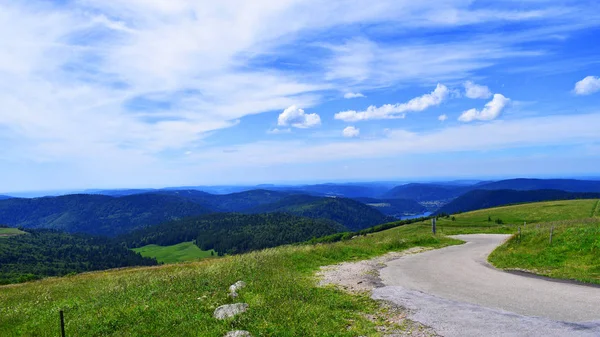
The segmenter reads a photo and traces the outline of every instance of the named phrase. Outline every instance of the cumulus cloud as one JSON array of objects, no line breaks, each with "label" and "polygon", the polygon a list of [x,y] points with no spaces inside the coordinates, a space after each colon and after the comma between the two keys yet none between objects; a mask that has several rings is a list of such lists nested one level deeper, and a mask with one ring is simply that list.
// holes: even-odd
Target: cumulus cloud
[{"label": "cumulus cloud", "polygon": [[360,132],[361,131],[353,126],[349,126],[345,128],[344,128],[342,133],[344,137],[351,138],[359,136]]},{"label": "cumulus cloud", "polygon": [[322,123],[319,115],[315,113],[310,114],[306,114],[304,110],[292,105],[286,109],[279,115],[278,120],[278,126],[282,126],[284,127],[291,126],[297,128],[309,128],[318,126]]},{"label": "cumulus cloud", "polygon": [[511,100],[500,94],[495,94],[492,100],[486,104],[484,108],[480,111],[476,109],[471,109],[463,112],[458,120],[464,122],[470,122],[476,120],[487,121],[496,119],[500,115],[503,110],[508,104]]},{"label": "cumulus cloud", "polygon": [[471,81],[467,81],[464,83],[465,91],[465,96],[472,99],[486,99],[491,97],[492,93],[487,86],[479,85],[478,85]]},{"label": "cumulus cloud", "polygon": [[600,77],[588,76],[581,80],[577,82],[574,89],[575,94],[580,95],[587,95],[595,93],[600,91]]},{"label": "cumulus cloud", "polygon": [[443,114],[439,116],[438,119],[438,120],[442,122],[446,121],[448,117],[447,116],[446,114]]},{"label": "cumulus cloud", "polygon": [[380,107],[370,106],[364,111],[357,111],[351,110],[340,112],[335,114],[334,119],[341,120],[347,122],[353,122],[377,119],[387,119],[404,118],[406,112],[413,112],[422,111],[430,107],[439,105],[449,96],[449,89],[444,85],[438,84],[435,90],[430,93],[412,99],[406,103],[392,104],[387,104]]},{"label": "cumulus cloud", "polygon": [[360,93],[356,93],[349,92],[345,94],[344,97],[346,99],[360,98],[367,97],[364,94]]}]

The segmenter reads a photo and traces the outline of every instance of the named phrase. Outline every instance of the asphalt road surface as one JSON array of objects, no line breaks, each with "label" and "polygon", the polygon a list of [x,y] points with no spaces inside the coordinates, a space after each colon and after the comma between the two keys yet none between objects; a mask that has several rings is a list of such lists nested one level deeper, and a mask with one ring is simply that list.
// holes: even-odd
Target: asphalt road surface
[{"label": "asphalt road surface", "polygon": [[576,284],[552,281],[508,273],[495,269],[487,263],[487,256],[509,236],[503,235],[480,234],[454,236],[467,242],[464,244],[407,256],[387,263],[387,267],[381,270],[381,279],[386,286],[375,290],[373,298],[389,300],[412,310],[411,318],[432,327],[443,336],[600,336],[600,288]]}]

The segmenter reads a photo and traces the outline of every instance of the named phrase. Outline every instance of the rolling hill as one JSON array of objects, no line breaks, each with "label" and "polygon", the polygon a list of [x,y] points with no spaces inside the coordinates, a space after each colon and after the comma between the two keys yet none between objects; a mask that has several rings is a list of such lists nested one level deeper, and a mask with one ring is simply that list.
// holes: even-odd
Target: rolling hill
[{"label": "rolling hill", "polygon": [[440,208],[436,214],[451,214],[512,204],[521,203],[546,201],[580,199],[593,199],[600,198],[600,193],[578,193],[555,190],[536,190],[528,191],[506,190],[475,190],[466,193]]},{"label": "rolling hill", "polygon": [[56,229],[72,233],[85,233],[99,235],[114,236],[138,228],[184,217],[209,213],[210,210],[196,203],[173,196],[153,194],[140,194],[116,198],[100,195],[73,195],[27,199],[9,199],[0,201],[0,222],[12,227]]},{"label": "rolling hill", "polygon": [[263,213],[282,212],[315,219],[328,219],[343,225],[348,229],[353,231],[362,229],[394,220],[393,218],[386,216],[376,209],[354,200],[345,198],[329,197],[319,197],[304,195],[292,195],[283,198],[276,202],[259,206],[248,210],[244,213]]},{"label": "rolling hill", "polygon": [[472,189],[501,190],[516,190],[520,191],[535,190],[558,190],[570,192],[593,192],[600,193],[600,181],[592,180],[560,179],[531,179],[522,178],[518,179],[511,179],[474,185]]},{"label": "rolling hill", "polygon": [[414,200],[418,202],[450,200],[455,198],[469,190],[470,190],[471,186],[443,185],[416,183],[412,183],[410,184],[402,185],[395,187],[382,196],[387,199],[407,199]]}]

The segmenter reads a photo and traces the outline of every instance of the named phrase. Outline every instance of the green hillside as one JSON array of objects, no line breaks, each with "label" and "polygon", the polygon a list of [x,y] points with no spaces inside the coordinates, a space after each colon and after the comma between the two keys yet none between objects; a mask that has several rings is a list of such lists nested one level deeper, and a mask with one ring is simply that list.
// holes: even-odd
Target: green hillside
[{"label": "green hillside", "polygon": [[[438,221],[438,236],[431,235],[429,220],[330,244],[284,246],[245,254],[181,264],[88,273],[65,278],[53,278],[30,283],[0,288],[0,335],[55,336],[59,334],[57,324],[58,310],[65,310],[67,335],[133,336],[148,335],[175,336],[191,335],[220,337],[230,330],[249,330],[253,335],[282,336],[378,336],[379,332],[365,314],[373,315],[381,310],[376,303],[366,296],[350,295],[334,288],[321,288],[316,286],[314,274],[320,266],[351,260],[359,260],[416,246],[439,247],[460,243],[443,234],[496,232],[517,233],[517,227],[528,221],[520,242],[511,241],[492,255],[491,261],[503,267],[526,268],[527,264],[541,266],[537,271],[549,270],[556,266],[571,273],[549,273],[550,276],[575,278],[591,282],[600,274],[597,240],[600,212],[600,202],[596,200],[575,200],[511,206],[459,214]],[[236,300],[251,305],[248,312],[228,321],[218,321],[211,317],[215,307],[234,302],[227,295],[228,285],[242,279],[249,284]],[[547,238],[546,229],[555,225],[555,237],[549,252],[543,245]],[[559,254],[566,255],[560,262],[549,258]],[[516,251],[518,259],[511,258]],[[500,218],[504,224],[495,223]],[[538,230],[540,238],[534,236]]]},{"label": "green hillside", "polygon": [[183,243],[167,246],[161,246],[152,244],[137,248],[131,249],[134,251],[145,257],[155,258],[158,262],[165,263],[171,263],[191,261],[198,260],[204,258],[210,257],[215,255],[214,251],[202,251],[192,242],[183,242]]},{"label": "green hillside", "polygon": [[24,234],[27,233],[16,228],[10,228],[0,227],[0,238],[4,238],[13,236],[18,235]]}]

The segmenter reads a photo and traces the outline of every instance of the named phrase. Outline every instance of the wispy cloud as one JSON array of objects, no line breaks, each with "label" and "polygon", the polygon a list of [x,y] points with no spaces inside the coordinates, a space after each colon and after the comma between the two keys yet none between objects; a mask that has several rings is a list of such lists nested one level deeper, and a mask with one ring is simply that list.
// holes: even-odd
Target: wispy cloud
[{"label": "wispy cloud", "polygon": [[335,114],[335,119],[342,120],[346,122],[352,122],[379,119],[385,119],[404,118],[406,112],[411,112],[422,111],[430,107],[439,105],[449,96],[449,89],[445,86],[441,84],[438,84],[435,90],[430,93],[412,99],[405,103],[391,104],[387,104],[380,107],[370,106],[364,111],[357,111],[351,110],[340,112]]},{"label": "wispy cloud", "polygon": [[492,93],[487,86],[479,85],[478,85],[471,81],[467,81],[464,83],[465,91],[465,95],[467,98],[476,99],[486,99],[492,96]]},{"label": "wispy cloud", "polygon": [[364,98],[365,96],[364,94],[357,92],[358,93],[349,92],[345,94],[344,93],[344,98],[347,99],[360,98]]},{"label": "wispy cloud", "polygon": [[446,114],[441,114],[443,115],[438,116],[438,120],[442,122],[446,121],[448,117],[447,116]]}]

